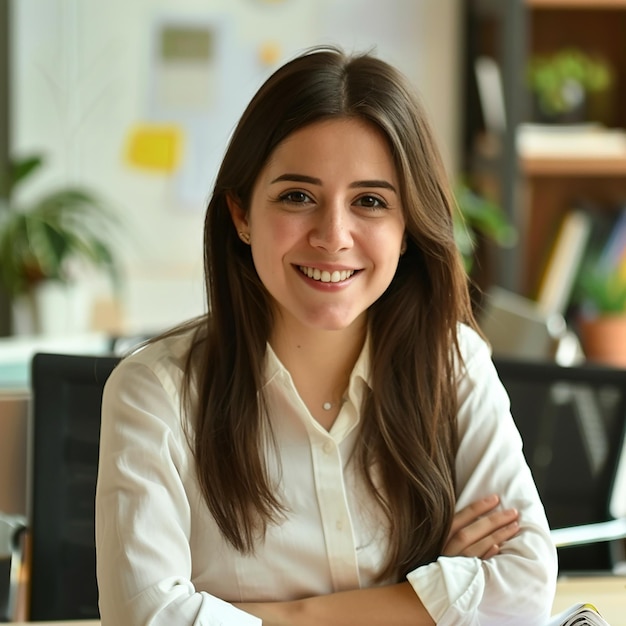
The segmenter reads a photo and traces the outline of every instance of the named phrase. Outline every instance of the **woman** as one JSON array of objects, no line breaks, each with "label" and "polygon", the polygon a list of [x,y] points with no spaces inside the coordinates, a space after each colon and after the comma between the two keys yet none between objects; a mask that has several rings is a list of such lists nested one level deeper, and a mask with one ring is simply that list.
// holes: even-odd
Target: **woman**
[{"label": "woman", "polygon": [[329,48],[311,50],[276,71],[253,98],[234,132],[216,180],[205,221],[205,272],[210,314],[179,327],[123,361],[109,379],[104,395],[97,511],[98,575],[103,626],[193,624],[361,624],[540,624],[550,613],[557,563],[542,505],[523,457],[506,396],[472,317],[465,276],[453,236],[451,194],[432,135],[418,102],[398,71],[369,55],[348,56]]}]

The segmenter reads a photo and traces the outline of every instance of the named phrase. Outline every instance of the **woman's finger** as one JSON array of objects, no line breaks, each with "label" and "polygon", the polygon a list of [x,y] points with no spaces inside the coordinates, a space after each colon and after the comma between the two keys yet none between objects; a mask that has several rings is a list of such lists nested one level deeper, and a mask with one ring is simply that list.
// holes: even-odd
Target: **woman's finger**
[{"label": "woman's finger", "polygon": [[500,545],[517,534],[519,530],[518,515],[517,510],[511,509],[510,510],[494,513],[487,517],[481,519],[458,531],[446,544],[442,553],[447,556],[474,556],[482,558],[488,558],[498,551]]},{"label": "woman's finger", "polygon": [[462,553],[463,556],[473,557],[477,557],[485,560],[498,553],[503,543],[516,535],[519,531],[519,525],[516,520],[510,524],[500,529],[491,535],[467,547]]},{"label": "woman's finger", "polygon": [[495,493],[474,502],[457,512],[454,516],[449,536],[449,538],[456,534],[460,529],[465,527],[494,509],[499,503],[499,498]]}]

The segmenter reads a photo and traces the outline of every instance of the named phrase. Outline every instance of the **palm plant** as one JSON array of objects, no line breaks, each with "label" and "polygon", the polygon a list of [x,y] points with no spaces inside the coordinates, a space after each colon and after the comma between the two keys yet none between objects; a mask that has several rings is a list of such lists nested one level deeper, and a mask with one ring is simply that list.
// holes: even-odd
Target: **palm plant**
[{"label": "palm plant", "polygon": [[[119,285],[119,270],[113,251],[114,230],[120,226],[117,217],[101,199],[85,189],[71,187],[57,190],[39,197],[35,202],[25,206],[10,201],[0,212],[0,280],[10,297],[14,298],[28,293],[38,284],[47,280],[69,283],[73,281],[72,264],[78,262],[103,271],[112,279],[114,286]],[[12,199],[15,189],[40,168],[43,162],[39,155],[12,161],[7,179],[4,183],[4,196]]]}]

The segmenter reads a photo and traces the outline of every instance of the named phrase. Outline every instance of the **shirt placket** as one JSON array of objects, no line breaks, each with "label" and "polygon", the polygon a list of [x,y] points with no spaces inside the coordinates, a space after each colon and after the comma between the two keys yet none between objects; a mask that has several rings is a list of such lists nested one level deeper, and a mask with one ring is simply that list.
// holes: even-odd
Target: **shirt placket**
[{"label": "shirt placket", "polygon": [[322,432],[310,433],[312,454],[317,498],[324,534],[329,565],[334,591],[359,588],[358,564],[356,553],[356,542],[354,536],[343,474],[343,463],[339,445],[330,434]]}]

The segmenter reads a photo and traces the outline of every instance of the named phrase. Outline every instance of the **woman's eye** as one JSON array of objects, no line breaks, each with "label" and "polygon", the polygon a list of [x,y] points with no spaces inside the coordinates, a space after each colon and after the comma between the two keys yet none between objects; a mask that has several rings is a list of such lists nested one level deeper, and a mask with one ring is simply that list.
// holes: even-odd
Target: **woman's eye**
[{"label": "woman's eye", "polygon": [[297,204],[303,204],[311,201],[310,197],[305,193],[301,191],[290,191],[280,196],[280,200],[286,202]]},{"label": "woman's eye", "polygon": [[360,196],[356,202],[357,205],[365,208],[372,209],[383,209],[387,207],[387,204],[381,199],[375,196],[370,195]]}]

